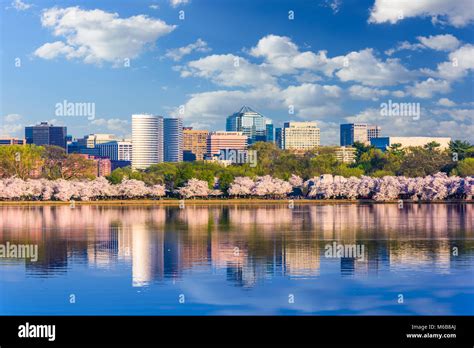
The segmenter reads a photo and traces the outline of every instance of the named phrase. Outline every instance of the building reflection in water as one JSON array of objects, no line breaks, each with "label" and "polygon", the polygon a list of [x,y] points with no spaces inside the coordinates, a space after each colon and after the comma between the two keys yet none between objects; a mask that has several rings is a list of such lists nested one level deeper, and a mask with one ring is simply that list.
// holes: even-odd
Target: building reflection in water
[{"label": "building reflection in water", "polygon": [[[37,262],[26,261],[27,275],[38,277],[59,276],[67,272],[71,264],[85,264],[89,267],[112,268],[118,263],[130,264],[131,285],[135,287],[146,286],[152,282],[183,278],[193,268],[207,269],[210,275],[222,274],[236,286],[251,287],[274,276],[303,277],[318,277],[325,267],[339,265],[341,277],[375,277],[379,272],[426,268],[441,273],[449,273],[452,267],[463,267],[462,256],[473,253],[473,204],[420,204],[406,205],[401,209],[392,204],[342,204],[338,205],[304,205],[289,209],[285,206],[266,205],[254,206],[188,206],[184,209],[169,207],[76,206],[0,207],[0,243],[38,244],[39,258]],[[325,256],[325,245],[334,242],[345,245],[364,245],[365,258],[360,260],[350,257],[332,259]],[[19,260],[0,260],[1,265],[7,262],[26,262]],[[457,248],[459,256],[453,255],[453,248]]]}]

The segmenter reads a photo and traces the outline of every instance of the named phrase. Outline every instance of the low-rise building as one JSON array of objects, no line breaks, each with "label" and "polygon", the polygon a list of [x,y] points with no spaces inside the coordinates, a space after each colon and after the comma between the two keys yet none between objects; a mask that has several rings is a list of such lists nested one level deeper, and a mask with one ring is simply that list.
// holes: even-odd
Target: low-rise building
[{"label": "low-rise building", "polygon": [[388,137],[372,138],[371,141],[371,145],[383,151],[384,151],[394,144],[400,144],[401,148],[416,147],[422,147],[429,143],[434,142],[440,144],[439,150],[443,150],[449,148],[449,144],[452,138],[448,137],[395,137],[392,136]]}]

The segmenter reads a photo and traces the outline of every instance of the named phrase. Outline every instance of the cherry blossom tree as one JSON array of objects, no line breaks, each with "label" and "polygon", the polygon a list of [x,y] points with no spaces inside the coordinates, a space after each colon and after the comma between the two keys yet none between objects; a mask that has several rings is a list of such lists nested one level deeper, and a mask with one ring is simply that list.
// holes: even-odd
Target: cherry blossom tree
[{"label": "cherry blossom tree", "polygon": [[251,195],[254,187],[255,187],[255,183],[251,178],[247,177],[236,177],[232,183],[231,184],[228,190],[229,195],[234,196],[247,196]]}]

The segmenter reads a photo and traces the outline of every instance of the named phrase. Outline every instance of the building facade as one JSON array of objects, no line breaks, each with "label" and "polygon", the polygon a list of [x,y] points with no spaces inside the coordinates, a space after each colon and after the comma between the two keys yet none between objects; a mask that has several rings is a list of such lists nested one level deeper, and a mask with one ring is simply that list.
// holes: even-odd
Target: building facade
[{"label": "building facade", "polygon": [[183,132],[183,153],[194,155],[187,158],[191,159],[194,158],[194,160],[202,161],[207,151],[207,138],[210,131],[204,130],[193,130],[192,127],[184,127]]},{"label": "building facade", "polygon": [[438,149],[443,150],[449,148],[449,144],[452,138],[448,137],[381,137],[371,139],[371,145],[383,151],[387,150],[391,146],[395,144],[400,144],[401,148],[416,147],[422,147],[429,143],[435,142],[441,145]]},{"label": "building facade", "polygon": [[110,142],[103,143],[96,145],[99,149],[99,153],[101,157],[107,157],[114,161],[132,161],[132,141],[112,141]]},{"label": "building facade", "polygon": [[40,124],[33,126],[29,126],[25,127],[25,138],[27,144],[34,144],[39,146],[43,145],[47,145],[58,146],[67,149],[67,143],[66,139],[67,135],[67,128],[64,126],[57,126],[51,125],[47,122],[41,122]]},{"label": "building facade", "polygon": [[179,118],[164,118],[164,162],[179,162],[183,161],[183,119]]},{"label": "building facade", "polygon": [[144,114],[134,114],[132,117],[132,169],[145,169],[151,165],[163,162],[163,117],[154,115]]},{"label": "building facade", "polygon": [[355,162],[356,154],[356,148],[348,146],[342,146],[337,148],[336,147],[335,154],[336,158],[339,162],[346,163],[351,163]]},{"label": "building facade", "polygon": [[211,157],[215,155],[219,155],[221,150],[228,149],[240,150],[244,150],[247,146],[248,137],[241,132],[218,131],[214,132],[210,132],[207,139],[207,157]]},{"label": "building facade", "polygon": [[320,146],[320,130],[317,126],[317,122],[285,122],[284,126],[281,130],[281,148],[287,150],[302,150],[304,151],[313,149]]},{"label": "building facade", "polygon": [[26,140],[25,139],[21,139],[8,137],[0,137],[0,146],[5,145],[24,145],[26,144]]},{"label": "building facade", "polygon": [[381,133],[381,127],[374,125],[370,125],[363,123],[352,123],[348,124],[340,124],[340,146],[352,146],[356,142],[363,143],[361,144],[369,145],[372,138],[378,138]]},{"label": "building facade", "polygon": [[116,139],[115,135],[111,134],[90,134],[88,135],[87,135],[82,138],[77,139],[77,142],[80,147],[85,148],[93,148],[97,147],[97,145],[109,142],[116,140]]},{"label": "building facade", "polygon": [[251,108],[244,105],[239,112],[233,114],[227,117],[226,124],[226,131],[231,132],[241,132],[248,137],[248,143],[251,144],[258,141],[266,141],[267,137],[266,130],[267,132],[267,124],[272,121],[268,119],[262,115]]}]

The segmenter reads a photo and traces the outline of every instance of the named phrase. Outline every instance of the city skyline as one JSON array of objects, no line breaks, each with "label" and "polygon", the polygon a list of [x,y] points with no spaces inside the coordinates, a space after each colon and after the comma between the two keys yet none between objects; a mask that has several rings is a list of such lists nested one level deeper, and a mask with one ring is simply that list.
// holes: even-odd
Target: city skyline
[{"label": "city skyline", "polygon": [[[45,121],[74,130],[73,136],[94,133],[113,133],[123,138],[131,137],[131,114],[146,112],[169,117],[182,115],[185,126],[213,131],[224,129],[225,119],[246,104],[272,120],[276,128],[288,121],[314,121],[321,128],[321,145],[337,145],[339,137],[339,123],[377,124],[394,136],[444,136],[473,142],[472,59],[474,48],[471,32],[474,15],[469,3],[461,0],[450,8],[422,2],[417,10],[397,2],[389,9],[384,1],[369,0],[355,4],[337,1],[301,2],[280,2],[273,4],[256,4],[249,1],[227,2],[225,6],[216,6],[216,2],[203,0],[186,2],[140,1],[129,7],[126,3],[93,5],[82,1],[57,7],[53,1],[30,1],[2,2],[2,51],[3,89],[0,116],[0,135],[21,137],[25,126]],[[382,112],[382,105],[393,103],[417,103],[418,114],[393,116]],[[93,114],[76,115],[57,110],[68,103],[88,103]],[[250,24],[245,28],[226,25],[232,16],[245,16]],[[81,41],[89,32],[88,26],[100,32],[109,42],[98,39],[87,42]],[[128,24],[132,29],[129,36],[120,37],[120,29]],[[91,21],[89,16],[94,9],[101,23]],[[215,24],[206,19],[210,16],[216,19]],[[82,21],[70,20],[75,16]],[[313,30],[307,31],[310,22]]]}]

